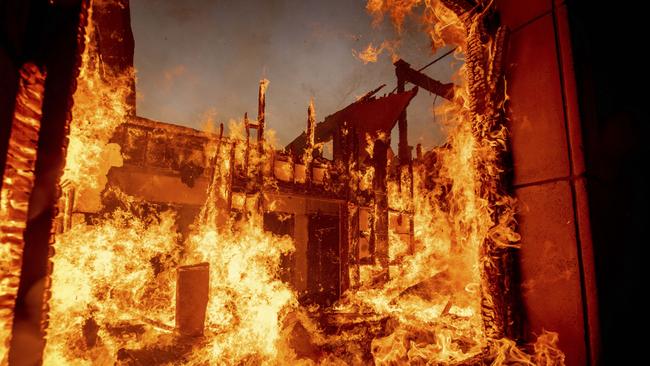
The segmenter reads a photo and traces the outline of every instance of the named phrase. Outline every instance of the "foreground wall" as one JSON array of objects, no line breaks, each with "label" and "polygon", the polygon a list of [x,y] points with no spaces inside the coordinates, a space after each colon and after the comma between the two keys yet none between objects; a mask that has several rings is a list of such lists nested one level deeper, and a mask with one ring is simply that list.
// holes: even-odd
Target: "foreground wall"
[{"label": "foreground wall", "polygon": [[[0,286],[0,306],[3,310],[1,323],[11,329],[1,329],[0,333],[10,332],[9,336],[0,338],[0,364],[23,365],[34,365],[40,362],[44,334],[41,325],[47,321],[47,310],[42,298],[48,297],[48,285],[43,279],[51,269],[48,260],[51,238],[50,233],[56,212],[55,204],[59,195],[58,182],[63,169],[72,99],[84,39],[80,34],[85,23],[88,2],[83,0],[49,1],[31,0],[5,0],[0,3],[0,170],[3,176],[1,181],[23,182],[33,175],[33,186],[30,192],[21,192],[20,196],[7,194],[8,189],[2,192],[2,198],[13,197],[9,202],[2,202],[3,212],[26,209],[24,200],[28,199],[27,214],[18,219],[13,218],[15,227],[25,227],[23,231],[4,231],[4,241],[0,244],[4,262],[0,269],[0,279],[12,278],[20,273],[20,281],[16,290],[14,282],[8,287]],[[4,173],[16,174],[16,170],[5,170],[5,163],[11,160],[18,161],[18,152],[6,160],[9,135],[19,131],[11,117],[15,115],[30,116],[32,126],[40,123],[34,171],[24,171],[19,180]],[[46,73],[44,90],[26,97],[20,105],[15,103],[18,86],[18,71],[28,64]],[[18,259],[7,262],[5,256],[8,251]],[[28,139],[17,134],[17,139],[24,143]],[[31,113],[40,108],[40,118]],[[35,108],[37,99],[43,104]],[[24,150],[31,156],[34,151]],[[13,314],[5,310],[13,308]]]},{"label": "foreground wall", "polygon": [[510,120],[514,191],[519,203],[519,229],[522,236],[522,246],[519,259],[523,313],[523,336],[526,341],[533,341],[544,329],[560,333],[560,348],[567,354],[567,365],[589,365],[598,363],[599,341],[599,328],[594,266],[580,119],[578,108],[567,7],[564,1],[552,0],[502,0],[497,2],[504,23],[512,30],[508,59],[508,93],[511,99]]}]

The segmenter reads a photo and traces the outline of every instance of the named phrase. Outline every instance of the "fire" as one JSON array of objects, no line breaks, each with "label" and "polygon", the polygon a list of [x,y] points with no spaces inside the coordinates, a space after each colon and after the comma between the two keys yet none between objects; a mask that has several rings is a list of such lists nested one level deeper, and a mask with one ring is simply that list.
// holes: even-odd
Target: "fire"
[{"label": "fire", "polygon": [[[407,18],[421,8],[421,20],[435,48],[451,43],[467,56],[467,63],[460,71],[459,80],[472,80],[457,87],[455,98],[436,112],[444,116],[449,142],[413,162],[413,175],[404,167],[386,181],[389,222],[387,258],[359,263],[359,280],[329,309],[301,305],[297,291],[279,277],[282,258],[297,250],[288,236],[276,236],[264,230],[264,214],[277,206],[271,197],[279,183],[272,176],[293,180],[296,162],[292,156],[283,161],[268,139],[251,140],[251,128],[263,137],[266,79],[260,83],[260,112],[256,121],[231,122],[230,135],[207,133],[210,175],[205,203],[187,235],[179,234],[175,214],[113,189],[103,193],[109,168],[123,164],[118,145],[109,142],[115,128],[128,117],[126,76],[110,77],[103,70],[94,42],[93,22],[89,18],[81,73],[78,80],[64,181],[73,188],[77,209],[87,214],[71,217],[71,227],[56,236],[44,363],[49,364],[114,364],[116,360],[194,365],[215,364],[455,364],[483,359],[497,365],[515,362],[534,365],[562,365],[564,356],[557,348],[557,335],[549,332],[540,336],[531,356],[505,337],[497,310],[499,300],[490,285],[497,250],[517,246],[512,198],[500,189],[500,154],[505,150],[507,134],[497,121],[505,96],[476,82],[487,78],[491,86],[499,84],[497,67],[484,69],[476,59],[488,46],[498,50],[498,36],[485,45],[474,44],[482,13],[469,12],[459,15],[438,1],[369,1],[367,7],[378,22],[388,12],[398,32]],[[178,267],[195,265],[208,269],[207,306],[202,337],[184,338],[174,324],[179,304]],[[362,163],[354,163],[350,185],[369,195],[378,183],[379,170]],[[323,146],[314,142],[315,113],[312,100],[308,112],[308,145],[301,161],[307,168],[316,163],[315,153]],[[395,54],[396,45],[387,41],[377,48],[370,46],[357,56],[365,62],[374,62],[383,49]],[[366,136],[366,155],[373,156],[380,145],[386,146],[389,136]],[[320,183],[328,181],[337,164],[322,164],[321,176],[304,176]],[[324,317],[336,320],[342,331],[333,332],[320,326]],[[233,192],[233,179],[247,180],[246,192]],[[374,231],[371,214],[359,230]],[[369,212],[378,211],[375,197]],[[103,207],[110,196],[113,207]],[[494,59],[499,52],[485,52]]]},{"label": "fire", "polygon": [[[92,18],[92,6],[89,7],[88,22],[85,31],[85,49],[83,53],[73,108],[66,162],[62,181],[70,183],[77,187],[78,201],[92,211],[101,209],[100,193],[105,187],[107,180],[106,175],[111,166],[122,166],[122,160],[119,145],[109,142],[115,129],[130,112],[125,100],[130,92],[129,83],[133,70],[114,77],[109,70],[105,70],[98,51],[96,30]],[[103,79],[110,76],[110,83]]]},{"label": "fire", "polygon": [[[432,0],[368,0],[366,6],[368,13],[373,16],[373,25],[379,24],[383,21],[385,14],[389,14],[391,21],[399,35],[402,33],[403,25],[407,18],[411,17],[415,18],[418,23],[424,26],[424,31],[429,35],[432,42],[432,48],[435,50],[443,46],[453,44],[462,44],[465,40],[465,32],[462,20],[449,8],[444,4],[450,4],[450,1]],[[422,8],[422,14],[416,18],[416,9]]]},{"label": "fire", "polygon": [[50,292],[46,347],[44,357],[44,364],[94,364],[112,363],[119,348],[143,342],[154,336],[155,330],[169,331],[168,324],[173,324],[175,266],[180,260],[179,236],[176,232],[174,215],[170,212],[151,212],[135,199],[112,191],[122,207],[110,213],[102,211],[101,194],[107,181],[106,174],[111,166],[121,166],[122,160],[118,145],[108,142],[115,128],[125,120],[129,112],[125,99],[129,91],[126,82],[131,75],[122,75],[113,79],[100,61],[96,43],[91,6],[85,33],[86,44],[74,99],[66,164],[62,181],[74,189],[68,194],[74,196],[75,211],[92,212],[96,217],[88,222],[82,218],[84,214],[73,214],[69,230],[56,236]]},{"label": "fire", "polygon": [[[190,364],[218,363],[237,364],[253,357],[261,362],[275,359],[278,355],[277,345],[280,341],[282,321],[289,308],[298,305],[294,292],[276,276],[280,266],[281,256],[293,250],[293,242],[287,237],[277,237],[264,232],[259,211],[244,211],[248,219],[237,221],[228,217],[227,208],[219,205],[229,194],[228,182],[235,146],[225,148],[218,146],[214,160],[218,162],[209,191],[222,197],[209,197],[199,216],[204,219],[196,223],[195,231],[186,242],[187,254],[184,260],[189,263],[206,262],[210,264],[210,293],[206,320],[209,339],[208,344],[196,352]],[[235,139],[235,145],[243,145],[241,139]],[[269,81],[262,81],[262,88],[266,87]],[[261,159],[253,164],[265,164]],[[219,146],[225,141],[218,141]]]},{"label": "fire", "polygon": [[363,50],[359,52],[353,50],[353,55],[363,62],[364,64],[373,63],[377,62],[380,55],[385,51],[389,53],[393,61],[397,61],[398,57],[396,50],[399,46],[399,41],[394,41],[384,40],[380,45],[376,47],[371,43]]},{"label": "fire", "polygon": [[44,362],[48,364],[93,363],[108,363],[122,346],[145,340],[153,335],[149,329],[130,325],[133,321],[155,324],[173,324],[173,299],[175,267],[180,255],[174,228],[174,217],[167,213],[140,219],[129,211],[120,210],[103,219],[95,225],[77,224],[69,231],[57,237],[57,253],[53,259],[55,267],[52,278],[48,335]]},{"label": "fire", "polygon": [[[128,91],[125,81],[128,75],[110,79],[103,71],[94,42],[95,33],[90,16],[85,36],[87,43],[76,93],[64,181],[75,189],[76,210],[96,212],[91,223],[77,217],[69,230],[57,236],[51,281],[45,364],[110,364],[143,350],[159,350],[173,339],[176,280],[176,269],[179,265],[208,262],[210,270],[209,300],[205,322],[206,341],[190,345],[192,356],[183,357],[183,364],[227,363],[233,364],[252,359],[271,360],[278,358],[282,323],[290,308],[297,304],[294,292],[277,277],[281,256],[294,248],[290,239],[271,235],[262,230],[260,211],[247,212],[246,220],[235,222],[223,206],[228,199],[231,165],[246,160],[250,167],[247,176],[252,177],[255,169],[265,164],[265,157],[251,144],[245,143],[242,124],[231,126],[231,136],[215,138],[209,149],[216,164],[206,203],[189,237],[182,238],[176,228],[174,212],[153,210],[138,199],[116,191],[105,193],[121,208],[104,212],[100,194],[107,181],[106,174],[111,166],[121,166],[120,146],[108,142],[116,127],[126,119],[129,112],[125,102]],[[261,83],[260,93],[264,93],[269,81]],[[256,208],[262,204],[258,194]]]},{"label": "fire", "polygon": [[360,291],[351,299],[370,305],[376,313],[387,314],[398,321],[396,329],[386,337],[373,340],[373,356],[378,363],[455,362],[467,360],[488,348],[495,353],[490,357],[495,365],[517,362],[534,365],[564,364],[564,355],[557,348],[557,333],[548,332],[540,336],[534,348],[534,357],[518,349],[513,341],[502,338],[503,330],[494,315],[495,304],[488,277],[495,267],[490,258],[501,248],[516,246],[520,236],[514,231],[514,200],[500,188],[500,156],[506,150],[507,130],[497,122],[506,96],[499,96],[499,65],[505,32],[500,28],[491,44],[477,39],[484,36],[481,22],[489,11],[489,4],[481,13],[468,9],[449,9],[440,1],[379,1],[369,0],[367,8],[378,22],[388,12],[396,29],[400,33],[405,18],[413,15],[419,7],[422,11],[421,21],[430,36],[433,50],[449,44],[459,47],[457,52],[467,54],[467,61],[460,71],[461,87],[455,89],[455,98],[437,111],[447,118],[445,122],[449,138],[446,147],[435,151],[435,165],[432,189],[423,189],[423,182],[431,168],[421,164],[415,171],[414,199],[409,207],[396,183],[389,184],[390,207],[400,212],[414,210],[416,253],[403,259],[394,277],[378,290]]},{"label": "fire", "polygon": [[368,0],[366,4],[366,9],[374,17],[374,24],[378,24],[382,22],[385,13],[389,13],[390,17],[398,32],[401,32],[404,21],[407,15],[411,14],[414,8],[422,3],[424,0],[409,0],[405,1],[401,0]]},{"label": "fire", "polygon": [[0,364],[6,364],[8,355],[8,349],[13,321],[13,311],[19,283],[24,243],[23,235],[27,222],[30,193],[33,187],[35,178],[34,173],[37,152],[35,147],[38,140],[42,104],[44,91],[45,75],[34,64],[28,63],[20,71],[20,81],[8,145],[7,156],[4,175],[0,192],[0,295],[0,354]]},{"label": "fire", "polygon": [[[414,224],[414,253],[408,254],[411,243],[393,232],[390,241],[392,252],[391,261],[399,263],[391,267],[390,280],[379,288],[369,287],[348,296],[348,306],[366,308],[377,314],[389,317],[393,321],[394,330],[387,337],[375,338],[372,342],[372,350],[375,361],[380,364],[420,362],[458,362],[480,353],[486,344],[486,339],[482,329],[479,259],[479,249],[483,238],[489,228],[486,224],[480,225],[475,221],[476,200],[475,189],[476,181],[473,176],[469,141],[460,140],[454,146],[454,139],[462,137],[458,118],[452,126],[452,148],[439,156],[439,174],[444,177],[433,191],[424,187],[424,167],[416,168],[414,200],[409,199],[407,188],[400,192],[396,181],[389,185],[389,205],[392,210],[405,213],[402,221],[412,209]],[[453,185],[445,201],[440,200],[440,191],[447,182]],[[403,181],[401,187],[408,187],[409,181]]]},{"label": "fire", "polygon": [[516,364],[520,365],[543,366],[557,366],[564,365],[565,356],[558,348],[558,334],[553,332],[544,331],[537,339],[533,345],[530,353],[525,352],[513,341],[505,338],[496,341],[492,350],[492,357],[494,358],[493,365],[498,366]]},{"label": "fire", "polygon": [[208,362],[236,364],[252,357],[267,361],[275,359],[278,354],[277,344],[280,340],[282,320],[291,305],[296,306],[296,300],[291,289],[276,276],[282,254],[289,251],[294,247],[288,238],[276,238],[265,233],[257,222],[259,218],[244,223],[234,232],[227,230],[221,234],[216,228],[204,228],[190,239],[190,244],[195,247],[194,258],[209,261],[211,270],[210,301],[208,305],[207,330],[209,337],[209,344],[197,353],[190,364],[201,364]]}]

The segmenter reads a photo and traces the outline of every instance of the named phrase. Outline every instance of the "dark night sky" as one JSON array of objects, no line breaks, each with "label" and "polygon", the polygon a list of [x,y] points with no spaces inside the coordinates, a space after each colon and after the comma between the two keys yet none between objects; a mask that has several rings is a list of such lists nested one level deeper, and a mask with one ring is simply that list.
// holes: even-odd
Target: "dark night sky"
[{"label": "dark night sky", "polygon": [[[265,77],[270,80],[267,96],[267,125],[276,131],[281,146],[288,143],[305,128],[307,107],[310,97],[314,98],[318,121],[352,102],[359,96],[384,83],[388,84],[381,93],[388,93],[396,84],[390,55],[383,53],[377,62],[365,65],[353,55],[353,50],[362,50],[370,41],[377,45],[384,40],[398,38],[388,21],[373,28],[371,16],[365,12],[365,1],[343,0],[322,1],[308,0],[211,1],[205,0],[183,1],[171,0],[131,0],[132,25],[136,42],[135,63],[137,72],[138,114],[151,119],[201,128],[207,116],[213,115],[217,122],[228,124],[229,119],[240,119],[246,110],[254,119],[257,111],[257,91],[259,78]],[[412,145],[422,141],[426,148],[440,143],[444,137],[430,114],[434,97],[422,90],[409,108],[409,138]],[[417,68],[434,59],[427,36],[412,21],[401,37],[400,56]],[[452,74],[451,61],[456,68],[460,63],[451,56],[425,70],[427,74],[442,81],[449,81]]]}]

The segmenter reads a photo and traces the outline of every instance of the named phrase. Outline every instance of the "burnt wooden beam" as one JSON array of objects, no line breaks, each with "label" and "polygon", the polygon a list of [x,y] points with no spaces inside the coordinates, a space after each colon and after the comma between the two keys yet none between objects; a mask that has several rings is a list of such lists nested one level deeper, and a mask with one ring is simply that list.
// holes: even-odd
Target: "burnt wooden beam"
[{"label": "burnt wooden beam", "polygon": [[312,169],[312,161],[314,157],[315,137],[315,113],[314,109],[313,100],[311,100],[308,108],[307,131],[306,129],[307,137],[307,149],[308,155],[303,156],[303,162],[305,166],[305,184],[310,187],[312,179],[313,174]]},{"label": "burnt wooden beam", "polygon": [[390,139],[388,136],[386,141],[382,139],[377,139],[374,144],[373,153],[375,173],[374,175],[373,186],[375,205],[374,228],[374,255],[376,263],[382,267],[382,274],[379,280],[381,282],[388,279],[388,273],[389,258],[388,254],[389,220],[387,185],[387,154],[390,143]]},{"label": "burnt wooden beam", "polygon": [[448,100],[452,100],[454,96],[454,83],[442,83],[412,68],[409,63],[401,59],[400,59],[394,63],[396,75],[398,80],[398,88],[401,83],[409,82],[444,98]]},{"label": "burnt wooden beam", "polygon": [[[405,108],[400,115],[398,121],[398,131],[399,135],[398,148],[398,155],[400,166],[410,160],[410,152],[408,149],[408,139],[407,112]],[[401,60],[398,60],[404,62],[399,64],[401,67],[396,66],[397,86],[397,91],[401,93],[405,91],[406,80],[403,74],[404,72],[403,68],[406,63]]]},{"label": "burnt wooden beam", "polygon": [[[381,88],[376,88],[361,99],[354,102],[333,114],[328,116],[315,126],[315,143],[326,142],[333,139],[336,147],[337,143],[337,135],[342,135],[341,129],[357,128],[363,137],[363,132],[383,131],[388,132],[392,129],[400,114],[408,105],[417,92],[417,88],[401,93],[392,93],[382,97],[372,97]],[[307,137],[305,131],[285,147],[296,155],[302,155],[307,145]],[[335,157],[337,156],[335,147]]]},{"label": "burnt wooden beam", "polygon": [[258,142],[262,142],[264,137],[265,119],[265,98],[266,90],[268,86],[268,80],[264,79],[260,81],[259,85],[258,100],[258,115],[257,119],[258,127],[258,137],[257,135]]}]

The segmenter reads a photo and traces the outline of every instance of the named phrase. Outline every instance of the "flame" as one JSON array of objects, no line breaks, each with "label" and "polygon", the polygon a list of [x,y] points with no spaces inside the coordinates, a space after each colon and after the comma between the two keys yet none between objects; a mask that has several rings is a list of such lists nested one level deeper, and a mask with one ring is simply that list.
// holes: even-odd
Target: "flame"
[{"label": "flame", "polygon": [[[413,180],[401,169],[397,179],[387,181],[389,208],[407,222],[405,233],[413,220],[413,239],[394,229],[390,229],[390,279],[379,287],[373,281],[373,274],[381,270],[375,265],[362,265],[361,290],[347,293],[340,306],[348,311],[361,309],[389,318],[394,328],[387,336],[373,338],[371,350],[375,363],[382,364],[430,362],[461,362],[481,353],[489,342],[483,328],[481,281],[481,250],[484,241],[493,226],[487,201],[479,195],[481,182],[478,164],[480,158],[469,112],[464,104],[464,90],[460,88],[454,102],[445,104],[438,112],[446,118],[445,125],[449,138],[446,149],[439,149],[435,168],[429,168],[438,173],[431,189],[425,185],[430,170],[423,165],[414,166]],[[404,19],[420,2],[371,2],[367,6],[375,14],[389,12],[398,32]],[[373,153],[373,139],[366,137],[366,151],[371,157]],[[413,197],[409,188],[413,183]],[[426,2],[427,9],[434,4]]]},{"label": "flame", "polygon": [[385,39],[379,46],[375,47],[372,43],[368,44],[366,48],[359,52],[360,51],[353,50],[353,55],[360,60],[365,64],[378,62],[378,57],[385,51],[391,55],[392,62],[396,61],[399,57],[397,53],[397,49],[399,48],[399,41],[395,40],[391,41]]},{"label": "flame", "polygon": [[[410,363],[454,363],[466,361],[490,348],[493,365],[522,361],[532,365],[564,364],[564,355],[557,347],[557,333],[544,333],[537,341],[533,357],[522,351],[514,341],[498,337],[498,325],[486,323],[484,312],[495,306],[484,268],[495,268],[488,253],[499,247],[516,247],[519,236],[514,230],[514,199],[499,190],[497,183],[501,172],[499,154],[506,149],[507,132],[504,127],[495,126],[495,118],[477,107],[483,102],[478,99],[479,77],[489,77],[492,70],[484,70],[474,63],[461,67],[457,78],[462,87],[456,88],[454,100],[443,105],[435,112],[442,115],[449,139],[444,147],[436,149],[433,167],[422,163],[414,168],[414,199],[408,199],[408,183],[400,171],[399,182],[388,182],[389,207],[397,212],[413,212],[415,254],[404,256],[391,272],[390,280],[381,286],[348,294],[347,304],[370,307],[374,313],[388,315],[393,322],[393,331],[386,336],[372,339],[372,351],[375,362],[381,364]],[[480,31],[481,17],[487,12],[457,15],[438,1],[413,1],[369,0],[367,8],[377,22],[388,12],[396,29],[400,33],[405,18],[411,15],[419,8],[423,14],[420,20],[430,36],[433,50],[447,44],[459,47],[457,53],[468,53],[475,58],[479,46],[473,40]],[[407,245],[394,234],[390,243],[404,249]],[[498,80],[488,80],[493,94]],[[503,108],[503,104],[491,107],[495,110]],[[497,57],[492,51],[488,57]]]},{"label": "flame", "polygon": [[44,360],[45,364],[90,364],[106,362],[117,353],[119,348],[134,342],[141,342],[154,335],[153,331],[146,328],[138,329],[122,329],[126,324],[135,323],[173,324],[175,265],[179,260],[178,238],[174,228],[174,216],[168,212],[140,219],[129,211],[118,210],[94,225],[77,224],[69,231],[57,237],[51,292],[48,336]]},{"label": "flame", "polygon": [[[237,364],[252,357],[262,360],[276,359],[278,352],[277,344],[281,341],[281,324],[289,308],[298,305],[294,293],[277,275],[282,255],[291,252],[294,248],[291,238],[270,235],[262,229],[262,218],[258,210],[244,211],[248,219],[239,221],[230,218],[222,219],[228,215],[229,208],[218,205],[219,200],[209,196],[200,216],[205,218],[197,223],[195,231],[185,243],[188,253],[184,260],[189,263],[206,262],[210,264],[210,286],[207,322],[209,337],[208,344],[196,351],[190,364],[218,363]],[[215,160],[218,164],[208,192],[214,192],[224,200],[229,193],[226,177],[233,163],[229,149],[217,149]],[[263,164],[265,157],[256,157],[260,160],[254,164]]]},{"label": "flame", "polygon": [[44,364],[112,364],[119,349],[143,343],[155,338],[160,331],[169,332],[169,323],[173,324],[175,279],[175,269],[181,254],[174,214],[170,212],[151,212],[147,206],[119,192],[110,192],[119,200],[121,208],[109,213],[102,212],[101,194],[107,181],[106,175],[111,166],[121,166],[122,162],[119,145],[109,142],[115,128],[125,121],[130,111],[126,99],[130,91],[128,84],[132,71],[117,75],[111,70],[106,70],[98,53],[91,5],[85,33],[86,45],[75,92],[65,170],[62,181],[74,188],[75,204],[71,229],[56,236],[53,270],[50,277],[49,319],[46,323],[47,341],[44,353]]},{"label": "flame", "polygon": [[297,303],[292,290],[276,276],[282,254],[292,250],[293,245],[290,239],[273,237],[262,230],[257,217],[243,223],[234,231],[227,230],[222,233],[214,227],[204,227],[190,238],[189,243],[193,253],[191,259],[210,262],[211,273],[210,301],[208,307],[207,327],[209,334],[208,346],[196,351],[194,359],[188,364],[220,363],[237,364],[251,357],[258,357],[263,360],[271,360],[277,357],[278,351],[276,345],[280,341],[282,321],[288,307]]},{"label": "flame", "polygon": [[[130,109],[125,101],[130,92],[129,82],[133,77],[133,69],[114,77],[114,71],[109,69],[102,63],[97,46],[97,34],[92,18],[92,5],[89,9],[88,21],[85,31],[85,42],[86,46],[82,55],[82,61],[76,90],[74,96],[65,170],[62,179],[97,196],[103,189],[106,183],[106,173],[111,166],[121,166],[122,160],[119,151],[119,144],[108,143],[116,127],[124,121],[126,116],[130,113]],[[98,206],[100,202],[95,202],[94,207]],[[110,83],[105,79],[110,78]]]},{"label": "flame", "polygon": [[[104,189],[108,168],[121,165],[121,152],[109,142],[114,129],[129,115],[127,75],[104,74],[94,41],[93,22],[89,19],[82,68],[77,89],[64,179],[78,189],[81,206],[71,228],[56,238],[44,364],[110,364],[133,357],[157,357],[155,362],[192,365],[217,364],[427,364],[462,363],[480,356],[496,365],[514,362],[543,365],[564,364],[555,333],[543,333],[533,347],[534,355],[527,354],[513,341],[493,335],[484,314],[495,302],[488,290],[485,267],[490,265],[489,249],[516,245],[519,236],[513,231],[513,199],[498,191],[499,153],[505,148],[506,130],[489,130],[490,119],[474,110],[476,96],[466,82],[456,89],[456,97],[436,112],[443,116],[449,138],[447,144],[430,153],[436,158],[413,162],[413,177],[402,167],[387,181],[390,243],[386,265],[375,257],[359,265],[359,280],[329,309],[300,306],[296,292],[279,277],[281,259],[295,250],[292,238],[275,236],[263,230],[263,214],[275,208],[271,193],[276,190],[281,176],[294,180],[294,160],[275,151],[269,139],[259,144],[247,137],[246,122],[231,121],[229,136],[210,136],[206,151],[211,157],[207,199],[186,238],[178,233],[174,212],[158,209],[118,191],[107,192],[117,199],[119,209],[102,208],[100,192]],[[371,0],[366,7],[378,22],[387,12],[399,33],[406,19],[419,8],[423,14],[420,18],[435,48],[447,43],[459,46],[459,52],[469,52],[465,43],[477,14],[459,17],[439,2],[431,0]],[[203,337],[187,340],[174,331],[177,267],[206,261],[209,266],[208,302]],[[373,167],[354,163],[350,187],[370,194],[376,178]],[[356,57],[373,62],[384,49],[394,54],[395,45],[385,41],[378,49],[371,45]],[[312,178],[327,190],[335,164],[323,164],[322,172]],[[347,319],[335,334],[318,323],[323,317]],[[376,139],[388,140],[389,136],[366,136],[365,152],[372,157]],[[236,175],[250,183],[244,192],[235,192],[231,184]],[[459,80],[467,80],[474,69],[467,66],[460,69]],[[314,143],[302,159],[307,166],[313,161]],[[268,81],[260,83],[260,96],[264,94]],[[313,102],[307,116],[314,122]],[[358,209],[373,212],[372,205]]]},{"label": "flame", "polygon": [[407,15],[411,14],[414,8],[423,3],[423,0],[368,0],[366,4],[366,9],[373,17],[374,24],[376,25],[382,22],[385,14],[389,13],[391,19],[393,24],[399,33],[401,33],[404,21]]},{"label": "flame", "polygon": [[[297,303],[294,293],[277,275],[281,256],[291,251],[294,246],[289,238],[273,236],[262,229],[260,208],[273,206],[272,202],[263,202],[259,194],[253,198],[243,222],[234,222],[222,206],[230,199],[231,164],[247,162],[246,176],[251,178],[268,163],[267,153],[272,148],[265,143],[261,154],[252,141],[246,143],[243,123],[231,122],[231,136],[212,140],[205,150],[214,156],[214,172],[206,202],[189,237],[183,239],[177,231],[175,214],[170,211],[157,212],[138,199],[113,190],[108,192],[118,203],[119,209],[104,214],[99,193],[104,189],[108,168],[121,165],[121,155],[109,141],[116,127],[126,119],[129,109],[126,102],[128,74],[115,76],[102,72],[102,64],[94,44],[94,26],[90,14],[87,28],[85,49],[76,93],[64,181],[78,191],[76,211],[96,213],[91,220],[88,214],[79,213],[70,230],[56,236],[50,292],[45,364],[111,364],[121,357],[129,357],[130,352],[156,350],[173,343],[176,278],[176,268],[180,265],[208,261],[210,270],[209,300],[206,319],[206,341],[193,346],[192,357],[184,360],[183,364],[227,363],[233,364],[252,359],[271,360],[279,357],[283,319]],[[263,93],[269,81],[263,81],[260,86]],[[226,221],[232,225],[222,225]]]},{"label": "flame", "polygon": [[557,333],[544,330],[542,334],[538,336],[532,348],[532,352],[528,353],[524,352],[514,341],[504,338],[495,341],[492,350],[493,366],[510,365],[515,364],[520,365],[543,366],[561,366],[565,365],[565,357],[562,351],[558,347],[559,337]]}]

